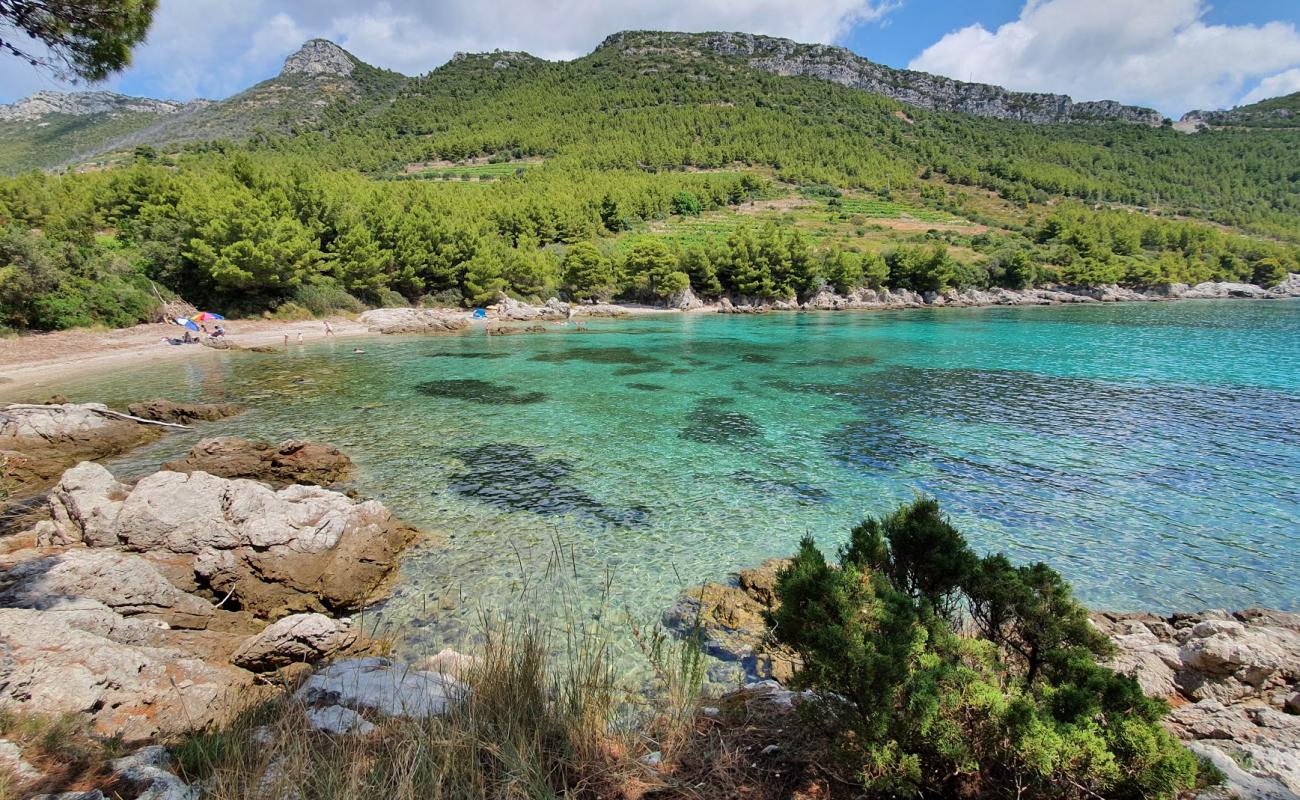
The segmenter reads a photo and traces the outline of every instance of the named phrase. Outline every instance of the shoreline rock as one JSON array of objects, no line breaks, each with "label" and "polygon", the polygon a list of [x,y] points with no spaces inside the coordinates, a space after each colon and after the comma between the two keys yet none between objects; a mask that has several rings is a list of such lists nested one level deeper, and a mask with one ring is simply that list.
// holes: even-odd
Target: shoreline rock
[{"label": "shoreline rock", "polygon": [[[640,313],[716,313],[753,314],[780,311],[859,311],[919,308],[960,308],[1006,306],[1039,306],[1131,302],[1158,302],[1188,299],[1253,299],[1258,300],[1300,298],[1300,273],[1292,273],[1278,285],[1269,289],[1251,284],[1227,282],[1206,282],[1193,286],[1174,284],[1140,290],[1111,285],[1091,287],[1050,286],[1027,289],[988,288],[919,293],[905,289],[859,289],[845,296],[824,287],[802,301],[797,298],[769,299],[725,295],[712,304],[702,301],[689,288],[669,299],[664,306],[650,307],[606,303],[590,304],[568,304],[553,297],[539,307],[503,295],[489,310],[488,321],[498,323],[488,331],[495,334],[547,331],[543,327],[520,328],[507,323],[555,321],[579,317],[628,317]],[[366,312],[359,319],[381,333],[438,333],[462,330],[470,326],[463,310],[388,308]]]},{"label": "shoreline rock", "polygon": [[792,677],[799,664],[797,656],[786,648],[774,644],[770,639],[762,612],[776,608],[775,585],[777,571],[788,562],[783,559],[770,559],[757,567],[734,573],[726,583],[710,583],[689,589],[681,594],[673,606],[663,613],[664,627],[681,638],[693,636],[698,639],[703,652],[717,660],[707,671],[707,681],[721,687],[772,679],[784,684]]},{"label": "shoreline rock", "polygon": [[455,332],[469,327],[469,322],[466,318],[464,312],[456,312],[444,309],[404,308],[381,308],[365,312],[358,317],[358,321],[368,326],[369,330],[385,334],[435,333]]},{"label": "shoreline rock", "polygon": [[334,619],[320,612],[356,609],[369,601],[394,571],[398,554],[416,534],[375,501],[360,501],[319,487],[295,485],[277,491],[254,481],[160,471],[128,487],[99,464],[84,462],[66,472],[48,498],[52,518],[36,526],[37,546],[0,555],[0,709],[49,715],[74,714],[86,717],[97,734],[142,742],[220,721],[258,690],[258,673],[299,670],[322,659],[365,654],[371,643],[346,619]]},{"label": "shoreline rock", "polygon": [[1300,613],[1249,609],[1233,613],[1219,610],[1169,615],[1094,613],[1091,620],[1114,641],[1119,651],[1110,667],[1135,677],[1147,695],[1167,698],[1173,707],[1165,725],[1198,753],[1213,761],[1228,777],[1227,789],[1245,800],[1272,800],[1300,797]]},{"label": "shoreline rock", "polygon": [[243,413],[243,407],[236,404],[216,403],[177,403],[164,399],[155,399],[150,401],[130,404],[128,408],[129,413],[135,416],[150,420],[182,424],[204,421],[215,421]]},{"label": "shoreline rock", "polygon": [[152,560],[164,559],[189,582],[258,616],[269,618],[302,611],[349,611],[361,607],[386,580],[400,552],[414,539],[415,531],[399,521],[378,501],[355,501],[345,495],[318,487],[296,484],[277,490],[251,480],[222,478],[198,471],[189,474],[164,470],[143,478],[131,488],[117,482],[103,466],[86,461],[66,473],[50,495],[51,522],[38,525],[37,543],[43,546],[91,545],[141,553]]},{"label": "shoreline rock", "polygon": [[349,479],[355,469],[352,460],[339,450],[329,445],[300,440],[287,440],[276,445],[234,437],[214,437],[204,439],[197,443],[184,458],[166,462],[162,469],[183,473],[202,472],[224,478],[239,478],[261,481],[280,487],[295,484],[309,484],[328,487]]},{"label": "shoreline rock", "polygon": [[0,406],[0,464],[13,494],[20,497],[38,492],[54,483],[66,469],[82,461],[106,458],[127,452],[162,436],[164,428],[109,415],[107,406],[97,403],[78,404],[63,403],[47,405],[12,404]]}]

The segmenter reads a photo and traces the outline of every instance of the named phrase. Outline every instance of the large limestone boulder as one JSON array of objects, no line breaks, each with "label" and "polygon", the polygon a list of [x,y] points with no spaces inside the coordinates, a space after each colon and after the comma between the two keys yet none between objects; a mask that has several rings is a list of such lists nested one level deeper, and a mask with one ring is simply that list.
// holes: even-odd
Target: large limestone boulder
[{"label": "large limestone boulder", "polygon": [[132,415],[145,419],[180,424],[189,424],[195,422],[219,420],[242,413],[243,408],[237,404],[214,403],[197,403],[191,404],[177,403],[163,399],[155,399],[150,401],[132,404],[127,407]]},{"label": "large limestone boulder", "polygon": [[226,697],[244,690],[251,683],[251,674],[232,667],[206,663],[178,649],[126,643],[119,638],[142,627],[105,608],[85,603],[80,614],[15,608],[0,608],[0,709],[47,715],[77,714],[87,716],[97,733],[136,742],[208,724],[218,719]]},{"label": "large limestone boulder", "polygon": [[161,436],[164,428],[140,423],[103,413],[110,410],[102,403],[41,405],[13,404],[0,406],[0,463],[11,490],[19,495],[36,492],[48,486],[70,466],[84,460],[103,458],[123,453]]},{"label": "large limestone boulder", "polygon": [[[377,501],[356,501],[340,493],[313,486],[293,485],[277,491],[256,481],[220,478],[203,472],[185,473],[162,471],[142,479],[119,500],[114,498],[124,490],[101,465],[79,464],[68,483],[61,481],[49,499],[54,521],[42,536],[50,542],[95,544],[149,554],[150,559],[171,559],[189,565],[197,584],[235,607],[269,618],[302,611],[348,611],[362,606],[390,573],[399,553],[415,535],[412,529],[397,520]],[[80,513],[81,509],[94,509],[94,514]]]},{"label": "large limestone boulder", "polygon": [[148,561],[137,555],[109,550],[75,548],[51,554],[25,558],[23,554],[13,554],[20,562],[0,575],[0,606],[41,610],[55,607],[70,600],[89,599],[100,603],[125,617],[139,616],[164,621],[169,627],[201,629],[208,626],[217,611],[212,604],[175,587]]},{"label": "large limestone boulder", "polygon": [[313,663],[335,655],[354,645],[358,639],[357,632],[349,622],[335,619],[316,613],[290,615],[273,623],[257,634],[248,638],[230,659],[236,665],[255,672],[269,671],[294,664]]},{"label": "large limestone boulder", "polygon": [[277,445],[233,437],[204,438],[183,458],[163,464],[166,470],[189,473],[201,471],[224,478],[243,478],[262,481],[281,486],[298,483],[329,486],[348,479],[353,472],[353,463],[349,457],[336,448],[329,445],[299,440],[288,440]]},{"label": "large limestone boulder", "polygon": [[458,331],[468,327],[469,323],[464,314],[436,309],[398,308],[386,308],[367,311],[358,317],[358,321],[368,326],[369,330],[386,334],[429,333],[441,333]]}]

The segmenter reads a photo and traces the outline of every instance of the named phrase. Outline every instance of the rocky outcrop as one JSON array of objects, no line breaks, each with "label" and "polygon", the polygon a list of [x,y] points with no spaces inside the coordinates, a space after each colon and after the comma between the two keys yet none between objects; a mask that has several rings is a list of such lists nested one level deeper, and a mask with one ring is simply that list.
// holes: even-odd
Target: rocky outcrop
[{"label": "rocky outcrop", "polygon": [[243,407],[235,404],[213,403],[196,403],[192,404],[178,403],[163,399],[157,399],[145,402],[130,404],[127,410],[133,415],[145,419],[180,424],[189,424],[202,421],[214,421],[237,415],[243,412]]},{"label": "rocky outcrop", "polygon": [[495,311],[499,319],[518,321],[551,320],[567,319],[570,315],[570,305],[552,297],[542,306],[534,306],[502,294],[490,309]]},{"label": "rocky outcrop", "polygon": [[776,607],[776,573],[787,561],[775,559],[763,563],[759,567],[738,572],[725,584],[710,583],[685,591],[664,615],[664,626],[681,637],[696,637],[705,653],[718,660],[709,668],[708,678],[714,684],[727,685],[771,679],[783,682],[788,681],[799,663],[794,653],[771,642],[763,613]]},{"label": "rocky outcrop", "polygon": [[347,51],[330,41],[323,39],[313,39],[304,43],[300,49],[287,58],[280,73],[281,77],[292,75],[348,77],[355,68],[357,62]]},{"label": "rocky outcrop", "polygon": [[1192,132],[1205,128],[1246,127],[1251,128],[1291,128],[1300,127],[1300,92],[1285,96],[1268,99],[1257,103],[1226,110],[1194,110],[1183,115],[1176,126],[1181,130]]},{"label": "rocky outcrop", "polygon": [[435,333],[453,332],[465,329],[470,325],[464,313],[437,309],[397,308],[382,308],[365,312],[358,317],[358,321],[368,326],[371,331],[387,334]]},{"label": "rocky outcrop", "polygon": [[719,313],[759,313],[782,310],[862,310],[943,307],[1017,306],[1127,302],[1149,302],[1180,299],[1277,299],[1300,297],[1300,275],[1293,274],[1272,289],[1241,283],[1206,282],[1193,286],[1176,284],[1139,290],[1113,285],[1083,287],[1071,286],[1052,286],[1028,289],[1009,289],[1000,287],[919,293],[906,289],[862,288],[841,296],[828,287],[824,287],[805,299],[802,304],[743,297],[723,297],[718,306]]},{"label": "rocky outcrop", "polygon": [[279,620],[245,641],[230,659],[236,665],[254,672],[262,672],[281,668],[293,664],[313,663],[331,657],[348,649],[357,643],[358,635],[350,622],[330,618],[319,613],[289,615]]},{"label": "rocky outcrop", "polygon": [[1093,621],[1118,645],[1119,653],[1111,666],[1136,677],[1146,694],[1169,698],[1174,707],[1166,725],[1198,753],[1212,760],[1229,776],[1228,789],[1243,798],[1296,798],[1300,793],[1300,702],[1292,700],[1300,689],[1300,614],[1253,609],[1231,614],[1220,610],[1172,616],[1093,614]]},{"label": "rocky outcrop", "polygon": [[807,76],[880,95],[922,108],[1033,123],[1096,122],[1117,121],[1152,126],[1162,125],[1164,117],[1155,110],[1124,105],[1114,101],[1075,102],[1066,95],[1017,92],[993,85],[969,83],[920,72],[895,69],[869,61],[844,48],[817,44],[800,44],[787,39],[742,33],[684,33],[630,31],[610,35],[599,48],[635,58],[669,55],[678,61],[683,53],[710,54],[744,61],[749,67],[784,76]]},{"label": "rocky outcrop", "polygon": [[118,482],[104,467],[86,461],[67,471],[49,496],[50,517],[36,530],[37,547],[0,554],[0,710],[52,715],[75,714],[87,717],[97,733],[133,741],[174,734],[220,720],[227,710],[244,706],[259,672],[299,668],[323,659],[365,652],[369,644],[349,620],[333,620],[319,611],[352,608],[366,602],[392,569],[397,554],[414,533],[377,503],[357,501],[319,487],[295,485],[278,491],[258,482],[162,471],[131,486]]},{"label": "rocky outcrop", "polygon": [[385,580],[414,531],[394,518],[382,504],[374,501],[355,501],[342,494],[313,486],[294,485],[277,491],[256,481],[224,479],[204,473],[157,472],[128,489],[115,481],[104,467],[87,462],[69,471],[52,492],[49,501],[53,522],[40,531],[40,543],[64,545],[82,543],[148,554],[153,559],[164,558],[183,565],[199,587],[261,617],[275,617],[299,611],[345,611],[360,607]]},{"label": "rocky outcrop", "polygon": [[677,309],[683,311],[691,311],[701,308],[705,305],[696,295],[689,285],[683,290],[675,294],[668,299],[667,303],[668,307]]},{"label": "rocky outcrop", "polygon": [[251,674],[231,666],[208,663],[179,648],[147,644],[159,628],[146,622],[129,620],[101,604],[83,602],[72,606],[43,610],[0,607],[0,709],[32,712],[46,715],[75,714],[88,717],[97,733],[136,741],[207,724],[219,718],[229,698],[251,684]]},{"label": "rocky outcrop", "polygon": [[71,116],[84,116],[96,114],[145,113],[160,114],[172,114],[185,106],[181,102],[129,96],[107,91],[61,92],[51,91],[39,91],[12,104],[0,104],[0,122],[29,122],[51,114],[59,114]]},{"label": "rocky outcrop", "polygon": [[182,473],[203,472],[220,477],[257,480],[280,486],[295,484],[311,484],[327,487],[349,479],[353,470],[353,463],[349,457],[333,446],[300,440],[289,440],[276,445],[233,437],[206,438],[197,443],[184,458],[164,463],[164,469]]},{"label": "rocky outcrop", "polygon": [[64,404],[45,405],[15,404],[0,406],[0,462],[12,493],[21,495],[37,491],[49,485],[70,466],[84,460],[105,458],[126,452],[162,435],[163,429],[157,426],[143,424],[109,414],[109,409],[101,404]]},{"label": "rocky outcrop", "polygon": [[0,606],[41,610],[56,608],[79,599],[94,599],[121,616],[158,620],[173,628],[206,628],[217,611],[210,602],[179,589],[171,583],[146,559],[138,555],[91,549],[75,548],[32,558],[21,552],[9,558],[20,562],[0,575]]}]

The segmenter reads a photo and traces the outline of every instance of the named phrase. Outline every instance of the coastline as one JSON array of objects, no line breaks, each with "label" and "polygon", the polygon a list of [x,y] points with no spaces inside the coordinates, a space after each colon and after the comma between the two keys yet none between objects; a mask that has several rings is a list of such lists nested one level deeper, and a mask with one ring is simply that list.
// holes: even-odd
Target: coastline
[{"label": "coastline", "polygon": [[[298,345],[299,333],[303,343],[331,338],[353,339],[391,333],[457,333],[486,326],[489,333],[538,332],[526,323],[552,323],[569,318],[614,318],[684,314],[855,311],[956,308],[1052,306],[1190,300],[1271,300],[1300,298],[1300,274],[1293,273],[1281,285],[1267,290],[1251,284],[1209,283],[1191,287],[1178,284],[1145,293],[1115,286],[947,291],[943,293],[861,289],[846,297],[824,290],[803,302],[724,297],[718,302],[704,303],[688,290],[662,306],[605,303],[592,305],[569,304],[553,299],[538,307],[510,299],[497,304],[485,319],[475,321],[466,309],[374,309],[421,317],[415,328],[384,330],[382,325],[368,324],[364,313],[356,320],[339,317],[327,318],[334,335],[327,337],[323,320],[285,321],[254,319],[228,321],[230,343],[241,348],[282,348],[287,335],[290,349]],[[87,329],[31,334],[0,340],[0,393],[38,389],[68,376],[131,367],[162,360],[214,358],[223,350],[201,346],[160,345],[160,340],[176,334],[176,326],[154,323],[106,331]]]}]

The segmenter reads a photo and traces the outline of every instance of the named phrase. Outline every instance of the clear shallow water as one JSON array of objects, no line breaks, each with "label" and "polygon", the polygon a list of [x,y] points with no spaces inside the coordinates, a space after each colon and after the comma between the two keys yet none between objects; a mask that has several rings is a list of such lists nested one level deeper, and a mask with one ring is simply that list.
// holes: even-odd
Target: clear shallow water
[{"label": "clear shallow water", "polygon": [[140,474],[187,449],[203,433],[319,439],[342,446],[360,465],[358,488],[422,528],[447,532],[449,547],[420,547],[407,557],[396,595],[373,618],[413,650],[458,643],[475,630],[482,610],[529,610],[568,619],[592,619],[603,608],[654,619],[681,588],[792,550],[805,531],[833,548],[857,520],[925,491],[938,497],[977,548],[1050,563],[1072,581],[1083,600],[1094,607],[1159,610],[1260,605],[1300,609],[1300,303],[1227,301],[1093,307],[680,317],[592,322],[584,333],[486,338],[480,333],[452,337],[372,339],[354,356],[351,342],[315,344],[284,355],[229,355],[155,366],[16,393],[28,398],[61,391],[73,399],[120,403],[162,395],[179,400],[228,399],[248,404],[249,414],[188,434],[171,436],[116,463],[119,473]]}]

